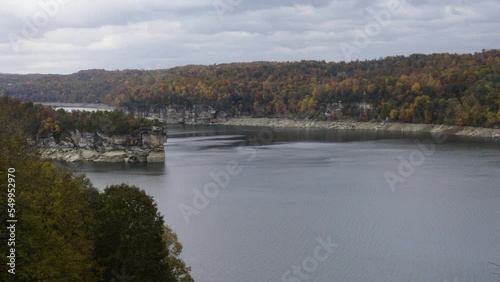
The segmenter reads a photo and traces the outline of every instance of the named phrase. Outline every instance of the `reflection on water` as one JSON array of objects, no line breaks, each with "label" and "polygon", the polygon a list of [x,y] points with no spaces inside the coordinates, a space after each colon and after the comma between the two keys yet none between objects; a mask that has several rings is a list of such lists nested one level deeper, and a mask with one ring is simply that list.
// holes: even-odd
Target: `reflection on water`
[{"label": "reflection on water", "polygon": [[72,171],[90,172],[97,173],[107,173],[126,174],[130,174],[139,173],[147,175],[162,175],[165,171],[165,163],[88,163],[82,162],[80,163],[59,163],[59,165],[64,167]]},{"label": "reflection on water", "polygon": [[[167,223],[173,227],[184,246],[183,258],[192,266],[195,280],[200,282],[239,281],[282,281],[283,274],[292,270],[313,254],[318,238],[331,237],[339,246],[328,259],[320,263],[303,279],[292,273],[289,281],[497,281],[492,272],[500,272],[490,262],[500,262],[500,188],[498,184],[500,168],[500,143],[468,138],[450,137],[444,144],[437,144],[435,152],[392,192],[384,176],[385,171],[397,171],[401,157],[406,158],[417,148],[415,141],[427,139],[429,134],[289,129],[274,129],[272,142],[259,142],[259,129],[209,126],[180,127],[169,128],[165,164],[82,164],[73,166],[74,170],[87,172],[87,176],[101,189],[110,184],[127,183],[139,186],[155,197]],[[237,161],[242,172],[230,178],[227,186],[203,208],[190,218],[188,225],[179,208],[180,203],[194,207],[195,189],[202,192],[207,183],[215,183],[210,174],[226,171],[229,161]],[[256,157],[250,159],[240,154],[240,146],[253,151]]]}]

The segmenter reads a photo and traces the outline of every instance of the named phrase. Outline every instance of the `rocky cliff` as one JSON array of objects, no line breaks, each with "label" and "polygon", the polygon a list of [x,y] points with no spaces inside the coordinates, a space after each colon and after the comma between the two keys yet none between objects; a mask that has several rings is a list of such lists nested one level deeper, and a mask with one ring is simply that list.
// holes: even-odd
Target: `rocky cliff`
[{"label": "rocky cliff", "polygon": [[149,111],[145,112],[141,111],[130,111],[124,107],[122,110],[136,115],[161,120],[168,124],[208,124],[224,122],[230,117],[240,116],[240,113],[232,114],[223,110],[219,110],[203,104],[196,104],[198,105],[191,106],[171,105],[165,108],[156,109],[155,111]]},{"label": "rocky cliff", "polygon": [[242,126],[268,127],[285,128],[318,128],[325,129],[348,130],[365,130],[388,131],[413,132],[417,132],[440,133],[448,135],[466,136],[496,139],[500,139],[500,129],[456,126],[444,125],[420,124],[399,123],[387,122],[366,122],[344,121],[337,121],[333,122],[329,121],[299,120],[295,120],[279,118],[234,118],[220,123],[221,125]]},{"label": "rocky cliff", "polygon": [[57,143],[53,137],[42,139],[35,144],[39,147],[42,158],[53,160],[72,162],[88,161],[95,162],[128,162],[132,163],[139,162],[154,162],[156,163],[165,161],[164,144],[166,141],[166,132],[164,128],[158,127],[144,128],[135,134],[107,136],[98,132],[91,133],[75,131],[71,133],[71,137]]}]

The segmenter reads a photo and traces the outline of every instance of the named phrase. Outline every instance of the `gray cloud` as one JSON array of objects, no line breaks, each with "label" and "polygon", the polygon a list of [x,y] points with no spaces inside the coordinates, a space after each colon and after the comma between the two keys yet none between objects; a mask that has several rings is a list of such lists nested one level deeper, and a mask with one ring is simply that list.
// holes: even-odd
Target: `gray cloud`
[{"label": "gray cloud", "polygon": [[[368,59],[402,54],[444,52],[474,52],[482,49],[499,48],[500,42],[497,32],[499,26],[500,2],[496,0],[457,1],[447,0],[440,1],[416,0],[402,1],[401,13],[391,14],[391,20],[381,26],[367,9],[383,14],[389,4],[397,0],[358,1],[336,0],[253,1],[245,0],[106,0],[6,0],[0,11],[0,72],[31,73],[69,73],[88,68],[120,69],[131,68],[146,69],[165,68],[188,64],[207,64],[261,60],[288,61],[307,59],[338,61],[349,59]],[[357,35],[366,31],[365,26],[379,27],[376,34],[368,37],[369,42],[347,58],[342,51],[341,44],[354,44]],[[53,6],[58,1],[67,3]]]}]

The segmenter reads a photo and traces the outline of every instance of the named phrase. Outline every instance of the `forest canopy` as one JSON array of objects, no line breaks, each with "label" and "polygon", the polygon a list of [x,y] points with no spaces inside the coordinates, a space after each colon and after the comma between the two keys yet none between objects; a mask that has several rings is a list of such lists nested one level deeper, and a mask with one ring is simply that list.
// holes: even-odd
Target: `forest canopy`
[{"label": "forest canopy", "polygon": [[[99,192],[85,176],[69,172],[50,163],[40,160],[35,147],[30,145],[28,141],[31,127],[28,109],[33,112],[33,105],[25,104],[11,99],[1,98],[0,113],[0,177],[5,183],[0,192],[0,202],[9,204],[0,215],[1,228],[0,235],[0,253],[7,254],[0,256],[1,273],[0,281],[8,282],[13,281],[89,281],[118,281],[119,277],[133,277],[135,281],[152,281],[193,282],[189,273],[190,269],[179,257],[183,247],[177,240],[176,234],[166,225],[154,199],[138,188],[126,185],[110,186]],[[7,227],[13,225],[8,220],[15,219],[16,236],[12,238],[12,233]],[[14,269],[8,265],[14,262]],[[12,269],[15,274],[7,272]]]},{"label": "forest canopy", "polygon": [[[132,112],[160,112],[170,105],[192,106],[202,104],[234,114],[274,117],[307,117],[317,119],[329,119],[324,113],[342,102],[341,116],[363,120],[386,119],[403,122],[448,124],[492,127],[500,124],[500,50],[490,50],[472,54],[443,54],[396,56],[373,60],[334,63],[322,61],[236,63],[206,66],[193,65],[163,70],[124,70],[120,71],[88,70],[69,75],[0,75],[0,91],[26,101],[104,103],[125,108]],[[362,103],[371,106],[359,108]]]},{"label": "forest canopy", "polygon": [[[18,127],[29,139],[36,141],[49,137],[53,137],[57,143],[65,139],[69,140],[72,132],[76,131],[85,132],[100,133],[110,135],[136,134],[142,130],[150,128],[154,126],[162,126],[161,122],[157,120],[152,120],[136,116],[119,110],[111,111],[97,111],[93,112],[83,111],[75,111],[69,112],[62,109],[57,110],[52,108],[30,102],[22,102],[16,99],[0,97],[0,110],[6,111],[11,114],[12,121],[8,123]],[[21,123],[11,122],[13,121],[22,121]]]}]

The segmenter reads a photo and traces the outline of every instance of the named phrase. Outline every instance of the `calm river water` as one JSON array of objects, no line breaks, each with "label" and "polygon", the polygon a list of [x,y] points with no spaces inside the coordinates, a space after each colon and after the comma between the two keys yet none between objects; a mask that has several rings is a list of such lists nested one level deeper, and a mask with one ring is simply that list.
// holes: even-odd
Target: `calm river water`
[{"label": "calm river water", "polygon": [[[446,140],[430,140],[431,135],[372,132],[284,129],[278,130],[214,126],[170,127],[165,164],[128,165],[76,164],[76,170],[85,172],[97,187],[102,188],[109,184],[127,183],[139,186],[155,198],[166,221],[177,233],[184,247],[183,258],[191,267],[196,282],[320,281],[437,281],[499,281],[500,268],[488,262],[500,263],[500,142],[451,137]],[[417,145],[424,140],[425,147]]]}]

